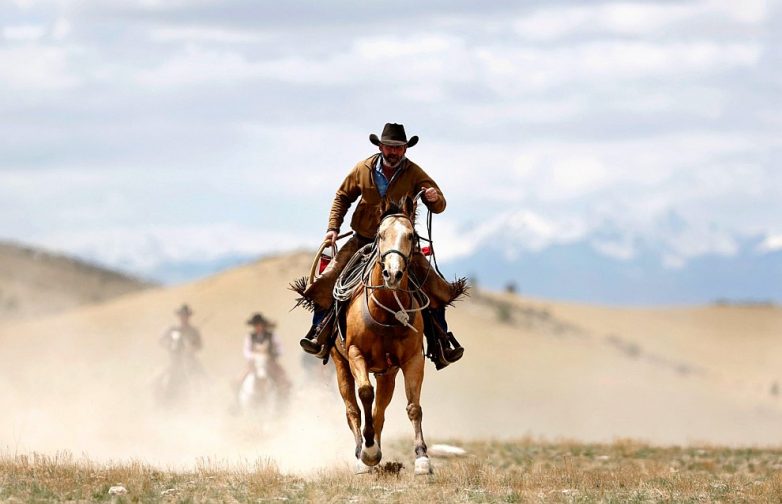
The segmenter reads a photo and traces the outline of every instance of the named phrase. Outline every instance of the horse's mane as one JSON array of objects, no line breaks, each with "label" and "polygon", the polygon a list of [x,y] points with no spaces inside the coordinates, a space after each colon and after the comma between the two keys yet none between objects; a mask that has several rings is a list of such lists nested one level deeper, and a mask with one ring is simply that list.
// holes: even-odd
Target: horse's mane
[{"label": "horse's mane", "polygon": [[411,215],[408,215],[404,209],[405,205],[410,196],[406,196],[397,201],[390,202],[381,216],[381,221],[385,218],[391,215],[400,214],[407,215],[411,220],[414,225],[418,214],[418,206],[413,203],[413,210]]}]

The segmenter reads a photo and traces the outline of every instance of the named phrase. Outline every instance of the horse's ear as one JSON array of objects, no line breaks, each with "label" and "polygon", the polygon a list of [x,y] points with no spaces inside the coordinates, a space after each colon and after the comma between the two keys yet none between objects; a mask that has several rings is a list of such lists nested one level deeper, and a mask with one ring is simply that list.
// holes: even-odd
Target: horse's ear
[{"label": "horse's ear", "polygon": [[379,208],[380,215],[382,216],[387,214],[390,202],[386,199],[384,197],[381,201]]},{"label": "horse's ear", "polygon": [[402,210],[404,214],[408,216],[413,221],[416,213],[416,204],[414,199],[409,196],[405,196],[402,201]]}]

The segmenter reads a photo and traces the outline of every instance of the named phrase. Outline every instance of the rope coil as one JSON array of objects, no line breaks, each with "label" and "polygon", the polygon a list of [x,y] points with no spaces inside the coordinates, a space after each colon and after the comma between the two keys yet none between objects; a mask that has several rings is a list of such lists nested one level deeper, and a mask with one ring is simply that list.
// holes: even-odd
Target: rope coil
[{"label": "rope coil", "polygon": [[[382,304],[375,295],[374,291],[378,289],[385,289],[385,285],[371,285],[371,275],[372,265],[380,258],[377,238],[373,243],[366,245],[357,251],[346,265],[342,273],[338,278],[332,292],[334,299],[340,303],[351,299],[362,286],[365,294],[365,302],[369,302],[370,297],[377,306],[394,316],[397,321],[402,325],[417,331],[410,323],[410,314],[422,311],[430,306],[430,298],[416,282],[412,277],[408,277],[414,289],[404,291],[413,295],[414,300],[416,294],[425,300],[423,305],[415,306],[408,309],[403,306],[397,292],[403,289],[394,289],[393,295],[399,309],[395,310]],[[427,230],[429,238],[424,238],[415,233],[419,240],[423,240],[433,245],[431,238],[432,218],[432,212],[427,207]],[[434,270],[442,277],[436,263],[432,246],[432,257]],[[413,200],[415,202],[424,195],[425,190],[421,190]],[[390,327],[389,325],[378,322],[373,318],[374,322],[382,326]],[[363,263],[359,268],[358,263]]]}]

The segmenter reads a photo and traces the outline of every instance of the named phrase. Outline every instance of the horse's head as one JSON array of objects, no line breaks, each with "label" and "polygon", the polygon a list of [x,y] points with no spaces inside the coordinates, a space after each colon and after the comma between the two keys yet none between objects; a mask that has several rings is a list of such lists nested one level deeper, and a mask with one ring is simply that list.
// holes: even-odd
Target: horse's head
[{"label": "horse's head", "polygon": [[385,287],[395,289],[399,287],[406,273],[409,260],[413,251],[415,236],[414,220],[415,216],[415,204],[412,198],[406,197],[401,202],[389,205],[385,208],[377,234],[378,246],[378,258]]},{"label": "horse's head", "polygon": [[253,366],[255,377],[259,379],[266,378],[268,371],[268,363],[270,358],[268,350],[264,344],[263,347],[253,351]]}]

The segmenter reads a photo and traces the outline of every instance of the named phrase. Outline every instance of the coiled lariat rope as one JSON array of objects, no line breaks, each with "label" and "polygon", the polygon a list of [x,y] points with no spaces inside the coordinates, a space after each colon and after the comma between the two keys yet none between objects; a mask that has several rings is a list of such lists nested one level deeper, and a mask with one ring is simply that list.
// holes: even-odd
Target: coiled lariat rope
[{"label": "coiled lariat rope", "polygon": [[[357,251],[349,261],[336,282],[333,291],[333,296],[336,301],[343,302],[352,298],[361,286],[364,290],[365,301],[368,305],[370,297],[379,308],[393,315],[399,323],[417,332],[416,328],[410,324],[410,315],[428,308],[430,304],[430,298],[422,289],[421,285],[425,283],[426,277],[420,286],[408,273],[409,282],[413,285],[413,289],[402,289],[398,288],[390,289],[384,285],[371,285],[371,276],[372,268],[379,257],[378,242],[377,237],[374,242],[366,245]],[[379,289],[391,290],[399,309],[395,310],[382,304],[375,295],[375,291]],[[429,238],[423,238],[416,233],[420,245],[420,239],[430,243],[431,252],[435,271],[442,276],[436,263],[431,239],[432,213],[427,206],[427,230]],[[399,290],[411,294],[411,298],[414,302],[417,296],[424,298],[424,304],[420,306],[409,308],[404,307],[398,295]],[[369,313],[370,318],[378,325],[386,327],[393,327],[392,325],[380,323]],[[424,195],[425,189],[417,194],[413,200],[415,202]],[[361,268],[356,267],[358,262],[362,264]],[[409,262],[406,257],[405,262]]]}]

